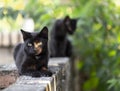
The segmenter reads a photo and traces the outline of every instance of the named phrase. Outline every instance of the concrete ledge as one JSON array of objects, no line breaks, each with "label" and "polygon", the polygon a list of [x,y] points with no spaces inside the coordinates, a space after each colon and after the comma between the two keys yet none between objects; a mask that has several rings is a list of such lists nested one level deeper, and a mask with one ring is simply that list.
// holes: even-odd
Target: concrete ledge
[{"label": "concrete ledge", "polygon": [[[55,72],[54,73],[52,77],[43,77],[33,78],[29,76],[18,76],[18,74],[16,68],[14,64],[8,65],[4,65],[0,66],[0,74],[4,74],[0,76],[5,78],[8,78],[4,76],[7,75],[12,78],[13,78],[12,81],[13,81],[12,83],[8,81],[8,84],[6,85],[1,85],[1,81],[0,83],[0,87],[2,90],[3,91],[69,91],[68,87],[69,87],[68,85],[69,81],[69,77],[70,69],[69,71],[70,66],[69,63],[69,59],[67,58],[51,58],[49,62],[49,69],[53,71],[51,72]],[[13,75],[11,76],[10,74],[12,73]],[[4,79],[2,78],[0,78],[0,79]],[[6,73],[8,74],[5,74]],[[2,86],[4,87],[1,87]],[[3,89],[4,88],[6,89]]]}]

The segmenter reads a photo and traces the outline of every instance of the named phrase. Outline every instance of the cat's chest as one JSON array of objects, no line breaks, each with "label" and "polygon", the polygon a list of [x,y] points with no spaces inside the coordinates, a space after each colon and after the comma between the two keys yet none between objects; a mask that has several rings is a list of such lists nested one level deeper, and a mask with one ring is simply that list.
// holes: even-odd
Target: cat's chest
[{"label": "cat's chest", "polygon": [[39,57],[33,56],[35,57],[26,57],[26,58],[23,63],[23,64],[34,65],[36,65],[39,61],[40,63],[41,58]]},{"label": "cat's chest", "polygon": [[66,45],[67,42],[66,39],[65,40],[59,41],[56,40],[56,46],[60,47],[58,46],[62,46]]},{"label": "cat's chest", "polygon": [[27,62],[23,64],[26,64],[27,69],[37,70],[37,65],[40,65],[41,63],[41,59],[42,61],[41,57],[34,56],[36,57],[27,59]]}]

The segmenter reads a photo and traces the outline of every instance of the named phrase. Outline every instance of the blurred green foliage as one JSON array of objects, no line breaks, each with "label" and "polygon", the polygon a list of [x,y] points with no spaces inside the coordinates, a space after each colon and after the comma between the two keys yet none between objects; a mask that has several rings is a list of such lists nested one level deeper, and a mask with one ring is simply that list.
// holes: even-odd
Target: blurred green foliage
[{"label": "blurred green foliage", "polygon": [[0,31],[7,27],[10,30],[16,29],[19,30],[22,20],[27,17],[33,18],[33,19],[35,23],[35,30],[37,30],[46,25],[50,28],[51,28],[56,18],[62,18],[66,15],[71,15],[69,16],[73,18],[75,17],[79,18],[77,29],[75,33],[72,37],[72,42],[74,46],[74,51],[76,60],[79,60],[78,64],[76,65],[79,70],[83,72],[89,77],[85,82],[83,85],[83,90],[86,91],[119,91],[120,89],[120,36],[120,31],[119,33],[120,27],[120,1],[118,0],[65,0],[10,0],[12,1],[6,0],[1,0],[0,3],[0,23],[5,26],[0,26]]},{"label": "blurred green foliage", "polygon": [[79,70],[82,70],[85,74],[89,76],[88,80],[84,83],[83,87],[84,91],[119,91],[120,87],[120,70],[119,72],[120,66],[120,40],[119,42],[120,34],[119,30],[120,28],[120,12],[118,11],[120,7],[116,7],[112,0],[88,0],[86,3],[86,1],[81,2],[82,6],[81,7],[76,9],[75,13],[77,13],[82,19],[79,20],[77,32],[75,34],[73,41],[73,43],[75,47],[75,55],[80,58],[78,59],[84,63],[83,67]]}]

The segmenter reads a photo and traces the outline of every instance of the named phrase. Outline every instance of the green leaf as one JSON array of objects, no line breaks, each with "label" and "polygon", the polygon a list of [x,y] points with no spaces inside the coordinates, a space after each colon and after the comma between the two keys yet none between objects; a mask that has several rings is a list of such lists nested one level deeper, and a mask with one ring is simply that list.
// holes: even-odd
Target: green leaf
[{"label": "green leaf", "polygon": [[112,57],[116,55],[116,50],[112,50],[107,54],[111,57]]},{"label": "green leaf", "polygon": [[109,89],[110,89],[116,85],[117,81],[117,80],[113,78],[113,79],[108,80],[107,83],[110,84],[108,88]]},{"label": "green leaf", "polygon": [[97,87],[99,83],[99,78],[97,77],[93,77],[91,78],[85,82],[83,87],[84,91],[90,91],[96,88],[97,88]]},{"label": "green leaf", "polygon": [[80,70],[83,66],[83,62],[81,61],[76,61],[76,68]]}]

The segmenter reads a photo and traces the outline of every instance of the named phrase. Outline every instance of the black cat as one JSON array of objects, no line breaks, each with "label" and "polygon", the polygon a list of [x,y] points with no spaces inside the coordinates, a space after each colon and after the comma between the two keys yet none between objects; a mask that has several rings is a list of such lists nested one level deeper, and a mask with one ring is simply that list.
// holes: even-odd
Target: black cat
[{"label": "black cat", "polygon": [[51,35],[50,41],[49,44],[50,57],[71,57],[72,55],[72,47],[71,42],[68,40],[67,35],[67,34],[71,34],[72,35],[76,29],[77,21],[77,19],[72,19],[68,16],[67,16],[63,19],[56,20],[55,24],[54,25],[50,35]]},{"label": "black cat", "polygon": [[47,27],[45,27],[40,31],[42,32],[33,32],[33,33],[22,31],[24,30],[21,30],[23,37],[24,41],[25,42],[17,45],[14,51],[14,57],[16,65],[18,69],[19,74],[22,75],[26,75],[34,77],[49,76],[53,75],[51,74],[53,73],[48,70],[48,31]]}]

